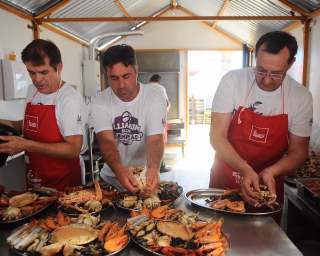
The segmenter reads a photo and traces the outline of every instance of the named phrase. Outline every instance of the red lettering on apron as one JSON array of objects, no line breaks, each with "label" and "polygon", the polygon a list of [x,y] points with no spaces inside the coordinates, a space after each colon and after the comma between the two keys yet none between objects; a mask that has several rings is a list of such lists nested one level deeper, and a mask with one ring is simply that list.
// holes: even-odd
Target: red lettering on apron
[{"label": "red lettering on apron", "polygon": [[[78,157],[74,159],[66,159],[50,157],[35,153],[26,151],[25,156],[28,160],[25,164],[25,176],[27,189],[36,185],[54,188],[63,191],[66,186],[78,186],[82,184],[80,158]],[[47,143],[57,143],[65,141],[60,131],[55,114],[55,105],[43,105],[32,105],[28,101],[25,113],[24,126],[24,137],[29,140]],[[29,129],[31,125],[29,124],[29,120],[32,124],[37,119],[36,129]]]},{"label": "red lettering on apron", "polygon": [[[259,115],[241,105],[231,121],[228,133],[228,139],[231,144],[239,155],[258,173],[277,162],[282,158],[288,147],[288,115],[284,113],[284,86],[282,83],[282,102],[283,110],[282,114],[274,116],[265,116]],[[209,187],[227,189],[239,188],[242,179],[241,175],[222,160],[222,159],[217,153],[211,171]],[[277,201],[283,204],[284,200],[284,185],[282,176],[275,178],[276,186]],[[282,211],[269,215],[280,225]],[[247,96],[247,100],[255,82],[254,81]]]}]

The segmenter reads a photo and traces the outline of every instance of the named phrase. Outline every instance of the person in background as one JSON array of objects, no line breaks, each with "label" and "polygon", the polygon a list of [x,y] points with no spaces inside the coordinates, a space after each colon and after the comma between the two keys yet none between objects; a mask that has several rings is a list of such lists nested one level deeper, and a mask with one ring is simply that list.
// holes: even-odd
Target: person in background
[{"label": "person in background", "polygon": [[138,184],[132,172],[126,167],[131,164],[134,167],[147,165],[146,178],[146,191],[152,191],[158,183],[160,166],[164,151],[164,140],[163,135],[167,117],[167,110],[166,101],[163,95],[158,91],[137,81],[138,73],[138,67],[135,53],[132,47],[124,44],[110,47],[105,52],[102,58],[102,63],[107,75],[110,86],[96,97],[92,102],[91,108],[91,112],[94,128],[97,135],[100,151],[102,156],[106,163],[102,169],[100,174],[102,179],[114,185],[120,190],[126,189],[131,192],[135,192],[139,191]]},{"label": "person in background", "polygon": [[[162,93],[165,96],[167,105],[167,112],[169,112],[171,106],[167,95],[166,90],[161,84],[161,76],[157,74],[154,74],[150,79],[148,84],[147,85],[152,87],[156,89]],[[164,158],[164,156],[161,163],[160,173],[168,172],[171,171],[171,168],[166,166]],[[167,136],[167,125],[165,128],[164,143],[166,143],[168,139]]]},{"label": "person in background", "polygon": [[[241,187],[246,201],[253,205],[259,204],[256,199],[260,197],[252,191],[252,187],[259,192],[259,184],[266,185],[270,193],[278,195],[275,199],[268,203],[272,203],[276,200],[283,204],[284,198],[284,185],[282,176],[288,174],[303,165],[308,156],[308,147],[312,126],[313,115],[312,98],[310,91],[286,74],[295,61],[295,56],[297,52],[297,42],[295,38],[286,32],[276,31],[262,35],[255,47],[256,66],[228,72],[222,79],[213,100],[212,107],[210,138],[211,145],[216,151],[215,159],[211,171],[210,188],[232,189]],[[281,211],[271,215],[280,226]]]},{"label": "person in background", "polygon": [[19,153],[25,151],[25,171],[26,185],[27,189],[34,186],[43,186],[57,189],[63,191],[66,186],[77,186],[82,184],[82,172],[79,154],[82,146],[84,129],[88,114],[86,106],[80,94],[75,90],[66,82],[62,80],[61,75],[63,65],[60,51],[54,43],[48,40],[36,39],[26,46],[21,55],[22,60],[25,64],[33,83],[28,87],[26,99],[26,106],[24,120],[16,121],[0,120],[0,122],[11,126],[21,133],[23,131],[24,137],[8,136],[1,136],[1,139],[9,142],[0,145],[0,152],[14,155]]}]

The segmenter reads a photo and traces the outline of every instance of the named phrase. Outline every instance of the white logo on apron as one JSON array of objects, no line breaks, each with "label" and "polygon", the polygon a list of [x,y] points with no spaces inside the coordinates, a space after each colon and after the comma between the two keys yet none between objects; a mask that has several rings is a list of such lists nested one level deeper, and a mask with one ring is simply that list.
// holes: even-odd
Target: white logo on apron
[{"label": "white logo on apron", "polygon": [[268,134],[269,128],[262,128],[252,125],[251,134],[250,132],[249,140],[250,140],[262,143],[266,143],[266,141]]},{"label": "white logo on apron", "polygon": [[37,172],[33,171],[31,169],[28,171],[27,178],[30,186],[41,186],[41,183],[42,179],[39,179],[38,176]]}]

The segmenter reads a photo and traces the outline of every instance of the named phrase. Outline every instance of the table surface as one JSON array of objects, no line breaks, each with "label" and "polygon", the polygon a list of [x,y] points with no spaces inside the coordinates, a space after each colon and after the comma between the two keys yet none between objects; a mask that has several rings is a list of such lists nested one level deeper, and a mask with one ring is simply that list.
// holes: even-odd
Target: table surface
[{"label": "table surface", "polygon": [[[221,230],[225,233],[230,235],[231,249],[227,255],[231,256],[240,255],[257,255],[261,256],[280,255],[302,255],[292,242],[274,221],[269,215],[256,216],[252,216],[229,213],[219,212],[211,210],[192,204],[183,196],[174,203],[173,207],[184,210],[188,214],[199,213],[199,218],[204,219],[210,218],[217,219],[223,217],[224,221]],[[14,251],[12,251],[6,243],[6,239],[12,230],[21,225],[29,221],[28,219],[12,224],[0,224],[0,256],[17,255]],[[129,211],[116,207],[111,207],[101,212],[101,219],[105,220],[118,221],[122,226],[129,215]],[[154,255],[137,245],[131,240],[129,245],[123,250],[116,255],[123,256],[128,255],[137,256],[145,255],[143,256]],[[47,217],[47,210],[35,216],[38,219]],[[48,209],[55,211],[53,205]]]}]

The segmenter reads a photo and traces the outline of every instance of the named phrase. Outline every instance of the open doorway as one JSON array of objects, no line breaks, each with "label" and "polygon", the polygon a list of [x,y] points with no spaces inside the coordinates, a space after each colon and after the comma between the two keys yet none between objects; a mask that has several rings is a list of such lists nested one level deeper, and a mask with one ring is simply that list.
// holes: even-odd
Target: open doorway
[{"label": "open doorway", "polygon": [[[211,119],[211,113],[212,101],[217,88],[222,77],[229,71],[235,69],[242,68],[242,51],[188,51],[188,85],[189,113],[187,133],[187,156],[184,161],[188,165],[197,165],[197,168],[210,170],[212,164],[214,159],[214,151],[211,146],[209,140],[209,134]],[[194,161],[195,158],[199,161]]]}]

